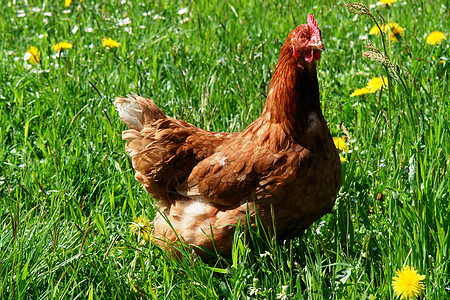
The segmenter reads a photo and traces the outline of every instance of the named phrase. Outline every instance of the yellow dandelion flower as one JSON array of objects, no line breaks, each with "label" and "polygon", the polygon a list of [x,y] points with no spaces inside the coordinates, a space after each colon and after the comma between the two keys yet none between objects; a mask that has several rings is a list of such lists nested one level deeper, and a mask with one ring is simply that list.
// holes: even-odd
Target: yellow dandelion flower
[{"label": "yellow dandelion flower", "polygon": [[377,26],[378,25],[374,25],[369,32],[369,35],[380,35],[381,33],[380,29],[383,30],[384,26],[382,25],[381,24],[380,28]]},{"label": "yellow dandelion flower", "polygon": [[114,40],[110,38],[103,38],[102,42],[103,46],[103,47],[107,47],[112,48],[121,46],[120,45],[120,43],[119,43]]},{"label": "yellow dandelion flower", "polygon": [[426,39],[426,43],[430,44],[431,45],[436,45],[440,43],[442,39],[443,40],[446,40],[446,38],[445,34],[439,31],[433,31],[428,35]]},{"label": "yellow dandelion flower", "polygon": [[391,31],[396,35],[401,35],[402,33],[405,29],[401,27],[396,23],[392,23],[393,25],[394,26],[390,26]]},{"label": "yellow dandelion flower", "polygon": [[367,84],[367,88],[373,92],[380,90],[382,89],[380,88],[384,88],[387,86],[387,82],[385,78],[383,77],[373,77]]},{"label": "yellow dandelion flower", "polygon": [[39,63],[41,58],[41,54],[37,47],[33,46],[30,46],[29,50],[26,53],[26,59],[30,61],[31,64],[35,64]]},{"label": "yellow dandelion flower", "polygon": [[[349,149],[349,148],[346,142],[346,138],[344,137],[333,137],[333,140],[336,148],[340,150],[345,153],[348,153]],[[340,154],[339,153],[340,161],[342,162],[346,162],[347,160],[348,159]]]},{"label": "yellow dandelion flower", "polygon": [[397,41],[398,37],[400,37],[405,29],[400,26],[399,27],[399,23],[391,22],[387,24],[380,25],[380,29],[378,26],[374,25],[369,32],[369,35],[380,35],[381,31],[385,33],[390,33],[390,39],[393,41]]},{"label": "yellow dandelion flower", "polygon": [[56,51],[60,51],[66,49],[70,49],[72,48],[72,44],[67,42],[61,42],[51,47]]},{"label": "yellow dandelion flower", "polygon": [[380,0],[379,2],[384,5],[391,6],[392,6],[392,3],[399,1],[397,0]]},{"label": "yellow dandelion flower", "polygon": [[350,97],[353,97],[367,94],[370,93],[371,93],[375,92],[366,87],[362,87],[364,88],[356,89],[351,95],[350,93]]},{"label": "yellow dandelion flower", "polygon": [[336,148],[340,150],[345,152],[346,154],[349,150],[349,148],[346,142],[346,138],[344,137],[333,137],[333,140]]},{"label": "yellow dandelion flower", "polygon": [[390,38],[392,41],[397,41],[400,36],[401,38],[402,33],[405,29],[401,27],[397,24],[395,22],[396,26],[389,28],[391,29],[391,33]]},{"label": "yellow dandelion flower", "polygon": [[393,277],[393,281],[392,285],[397,298],[399,295],[400,299],[414,299],[420,296],[424,290],[424,286],[423,281],[426,276],[418,273],[413,267],[405,266],[401,270],[397,270],[397,276]]},{"label": "yellow dandelion flower", "polygon": [[152,236],[151,237],[152,226],[151,222],[144,216],[139,216],[138,218],[134,217],[133,220],[135,222],[131,222],[130,226],[130,230],[133,234],[137,236],[138,242],[142,244],[149,241],[149,239],[152,243],[154,240]]},{"label": "yellow dandelion flower", "polygon": [[[70,6],[70,5],[72,2],[72,0],[64,0],[65,4],[63,5],[66,7]],[[81,3],[83,0],[80,0]]]},{"label": "yellow dandelion flower", "polygon": [[397,36],[393,33],[391,31],[389,38],[390,36],[390,40],[393,41],[398,41],[398,40]]},{"label": "yellow dandelion flower", "polygon": [[356,89],[351,95],[350,93],[350,97],[353,97],[362,95],[370,93],[374,93],[384,87],[387,87],[387,82],[385,77],[374,77],[367,83],[366,87],[360,88],[361,89]]}]

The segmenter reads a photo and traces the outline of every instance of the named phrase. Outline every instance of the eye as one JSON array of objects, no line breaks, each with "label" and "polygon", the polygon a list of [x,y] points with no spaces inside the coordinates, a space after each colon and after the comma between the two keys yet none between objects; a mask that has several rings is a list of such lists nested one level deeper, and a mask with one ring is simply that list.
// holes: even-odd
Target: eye
[{"label": "eye", "polygon": [[301,39],[305,39],[305,35],[301,34],[299,34],[298,38]]}]

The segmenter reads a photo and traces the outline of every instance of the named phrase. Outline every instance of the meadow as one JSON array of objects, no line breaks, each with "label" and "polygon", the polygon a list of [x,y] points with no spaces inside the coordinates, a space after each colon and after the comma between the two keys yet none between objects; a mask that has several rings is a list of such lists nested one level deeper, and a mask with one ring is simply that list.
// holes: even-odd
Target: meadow
[{"label": "meadow", "polygon": [[[1,1],[0,33],[0,299],[11,299],[396,299],[392,279],[403,266],[410,266],[424,276],[422,299],[450,299],[450,84],[450,44],[450,11],[448,1],[396,1],[391,6],[363,0],[364,6],[347,7],[348,1],[303,1],[285,0],[263,1],[135,1],[81,1]],[[284,242],[268,239],[258,231],[236,232],[232,256],[202,260],[187,250],[179,261],[172,259],[150,242],[140,242],[130,228],[134,218],[142,216],[151,220],[155,214],[153,200],[136,181],[120,134],[125,128],[112,104],[114,97],[134,93],[152,98],[167,114],[212,131],[240,131],[261,113],[272,72],[285,37],[296,25],[306,23],[307,13],[313,13],[321,30],[325,48],[318,69],[322,109],[333,136],[341,139],[343,174],[342,186],[333,211],[315,223],[298,238]],[[434,31],[442,32],[446,38],[427,44],[427,37]],[[374,88],[372,79],[385,78]],[[250,239],[256,247],[246,247]]]}]

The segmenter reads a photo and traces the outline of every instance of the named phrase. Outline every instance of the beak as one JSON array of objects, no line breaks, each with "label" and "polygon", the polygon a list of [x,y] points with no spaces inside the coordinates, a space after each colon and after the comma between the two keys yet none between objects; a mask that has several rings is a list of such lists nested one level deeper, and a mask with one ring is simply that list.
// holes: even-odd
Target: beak
[{"label": "beak", "polygon": [[318,50],[323,51],[325,50],[324,46],[321,40],[317,41],[312,41],[307,45],[309,46],[314,50]]}]

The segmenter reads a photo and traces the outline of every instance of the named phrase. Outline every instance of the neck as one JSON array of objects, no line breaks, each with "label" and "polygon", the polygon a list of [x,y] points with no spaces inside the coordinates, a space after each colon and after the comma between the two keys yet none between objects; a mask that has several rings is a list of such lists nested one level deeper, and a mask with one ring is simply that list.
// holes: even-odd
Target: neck
[{"label": "neck", "polygon": [[279,60],[275,68],[270,84],[269,92],[263,112],[261,117],[266,119],[272,123],[279,123],[285,132],[293,138],[297,142],[302,143],[306,136],[311,121],[318,122],[324,121],[320,107],[319,92],[315,62],[300,64],[292,55],[280,54]]}]

